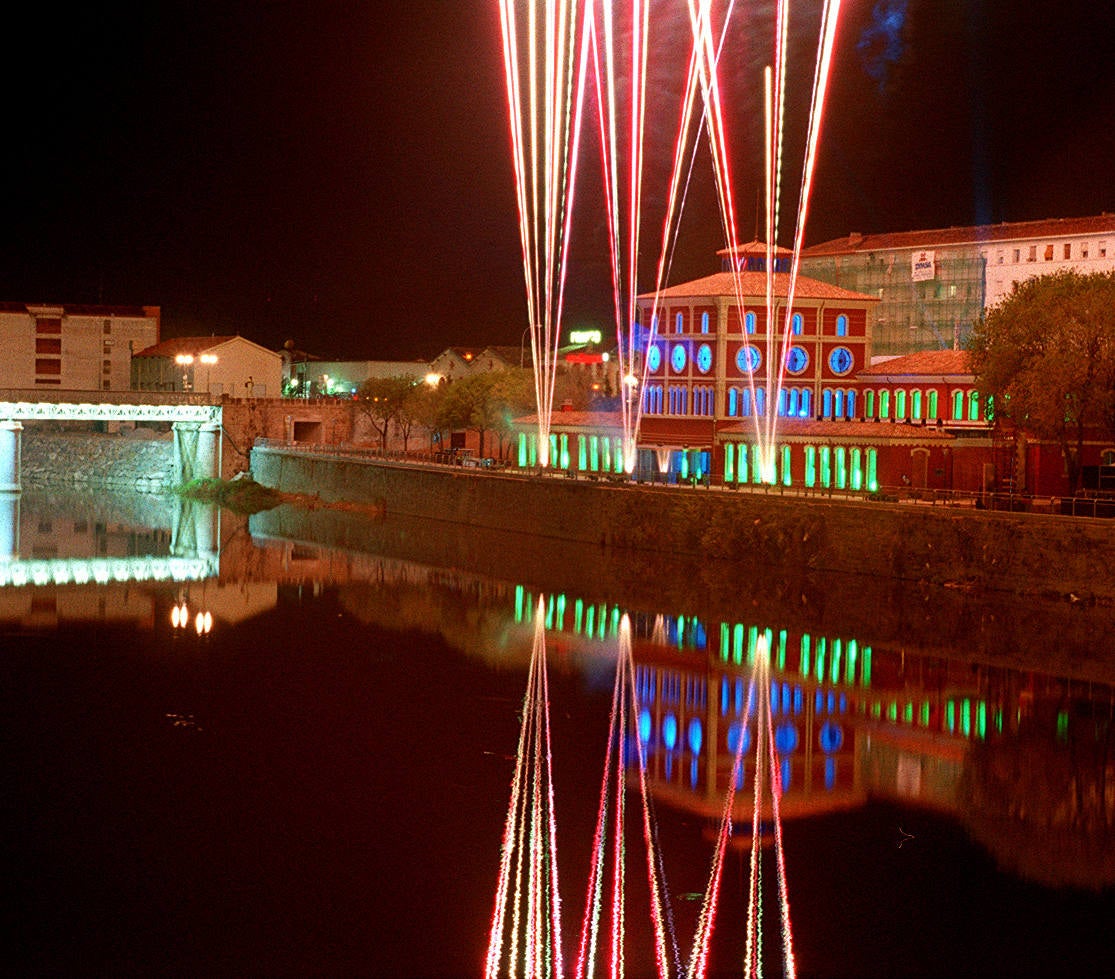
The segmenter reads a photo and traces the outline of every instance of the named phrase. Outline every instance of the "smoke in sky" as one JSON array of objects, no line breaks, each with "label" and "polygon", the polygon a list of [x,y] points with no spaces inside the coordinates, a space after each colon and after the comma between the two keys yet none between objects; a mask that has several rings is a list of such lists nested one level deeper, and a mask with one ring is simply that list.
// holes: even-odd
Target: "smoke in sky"
[{"label": "smoke in sky", "polygon": [[863,30],[857,43],[857,48],[865,71],[881,89],[885,87],[890,75],[891,68],[898,63],[905,49],[902,33],[906,20],[907,0],[878,0],[873,9],[871,22]]}]

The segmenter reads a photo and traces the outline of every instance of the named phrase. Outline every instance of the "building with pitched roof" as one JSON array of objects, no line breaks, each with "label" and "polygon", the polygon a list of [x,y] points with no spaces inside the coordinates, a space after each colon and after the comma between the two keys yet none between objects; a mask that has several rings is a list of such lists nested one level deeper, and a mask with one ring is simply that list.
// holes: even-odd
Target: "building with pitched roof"
[{"label": "building with pitched roof", "polygon": [[240,336],[174,337],[136,352],[132,358],[132,387],[136,390],[195,392],[217,398],[276,398],[280,396],[283,372],[282,355]]},{"label": "building with pitched roof", "polygon": [[1036,276],[1066,270],[1086,273],[1115,271],[1115,214],[880,234],[855,233],[803,249],[801,271],[811,277],[877,298],[871,325],[875,356],[897,356],[925,349],[962,348],[972,327],[985,310],[999,303],[1017,284]]}]

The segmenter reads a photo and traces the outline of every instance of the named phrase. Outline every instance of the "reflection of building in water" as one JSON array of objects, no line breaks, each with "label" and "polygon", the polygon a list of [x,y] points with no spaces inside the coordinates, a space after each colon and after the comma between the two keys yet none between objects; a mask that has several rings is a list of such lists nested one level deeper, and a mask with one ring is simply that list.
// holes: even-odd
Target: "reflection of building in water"
[{"label": "reflection of building in water", "polygon": [[[647,748],[648,775],[656,798],[680,809],[717,819],[742,739],[743,791],[736,799],[736,819],[748,820],[755,767],[753,723],[743,724],[758,637],[765,635],[772,651],[771,706],[777,764],[783,790],[781,816],[791,818],[858,805],[874,797],[934,808],[958,818],[1005,865],[1028,877],[1098,888],[1115,881],[1115,757],[1110,748],[1115,721],[1115,686],[876,648],[855,639],[737,622],[708,623],[693,617],[632,613],[640,735]],[[546,628],[606,646],[615,641],[621,608],[554,595]],[[520,622],[533,606],[534,597],[520,589],[514,611]]]}]

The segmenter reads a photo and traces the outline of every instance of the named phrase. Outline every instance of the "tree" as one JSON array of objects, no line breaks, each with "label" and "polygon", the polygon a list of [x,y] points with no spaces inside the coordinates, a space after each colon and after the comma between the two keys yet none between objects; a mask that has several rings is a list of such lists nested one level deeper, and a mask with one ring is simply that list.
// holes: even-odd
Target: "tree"
[{"label": "tree", "polygon": [[485,455],[486,434],[492,432],[497,436],[502,450],[504,440],[511,431],[511,419],[530,410],[534,402],[534,394],[530,371],[517,369],[472,374],[445,387],[439,415],[439,427],[450,429],[469,429],[479,432],[479,454]]},{"label": "tree", "polygon": [[[416,382],[412,377],[395,376],[384,378],[370,378],[359,387],[357,406],[361,414],[369,420],[380,439],[382,450],[386,452],[391,425],[405,414],[407,403],[414,399]],[[409,426],[407,426],[407,433],[409,437]]]},{"label": "tree", "polygon": [[1011,294],[977,323],[968,344],[977,385],[997,420],[1006,420],[1020,430],[1059,444],[1073,493],[1080,487],[1083,443],[1088,434],[1115,433],[1115,273],[1084,274],[1066,271],[1017,283]]}]

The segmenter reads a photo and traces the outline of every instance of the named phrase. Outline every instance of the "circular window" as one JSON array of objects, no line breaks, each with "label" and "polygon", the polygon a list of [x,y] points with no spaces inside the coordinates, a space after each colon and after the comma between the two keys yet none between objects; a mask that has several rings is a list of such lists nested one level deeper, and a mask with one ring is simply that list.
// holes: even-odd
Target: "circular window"
[{"label": "circular window", "polygon": [[851,370],[853,363],[853,358],[852,354],[848,348],[841,346],[833,349],[829,356],[828,360],[829,366],[833,373],[840,375],[846,374]]},{"label": "circular window", "polygon": [[703,344],[697,349],[696,362],[698,369],[701,373],[706,373],[711,369],[712,363],[712,354],[711,347],[707,344]]},{"label": "circular window", "polygon": [[687,362],[687,354],[684,345],[680,344],[675,344],[671,351],[671,365],[674,371],[679,373],[685,370]]},{"label": "circular window", "polygon": [[794,374],[799,374],[806,369],[809,363],[809,356],[807,351],[803,348],[799,346],[792,346],[787,353],[786,362],[786,368],[789,373]]},{"label": "circular window", "polygon": [[657,345],[653,345],[648,348],[647,355],[647,367],[650,372],[654,372],[658,371],[661,365],[661,350]]},{"label": "circular window", "polygon": [[736,355],[736,365],[739,370],[744,373],[753,373],[759,368],[761,361],[761,354],[758,348],[752,344],[738,348]]}]

